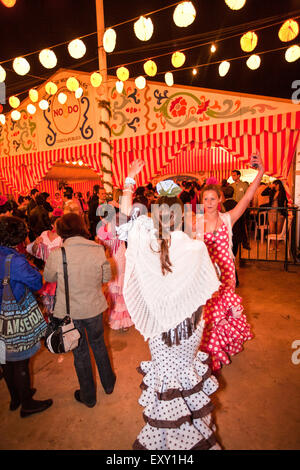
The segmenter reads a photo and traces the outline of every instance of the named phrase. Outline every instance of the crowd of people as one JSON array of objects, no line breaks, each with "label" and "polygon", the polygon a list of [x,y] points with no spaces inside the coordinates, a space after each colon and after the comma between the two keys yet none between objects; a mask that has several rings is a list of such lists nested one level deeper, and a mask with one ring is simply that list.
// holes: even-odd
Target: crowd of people
[{"label": "crowd of people", "polygon": [[[136,177],[143,168],[143,162],[137,160],[132,163],[123,188],[115,190],[110,198],[103,187],[95,184],[92,195],[74,194],[70,185],[53,197],[32,188],[29,196],[20,196],[17,203],[12,196],[0,196],[0,301],[7,302],[6,285],[10,285],[15,304],[33,292],[45,323],[41,322],[35,345],[14,330],[11,334],[1,326],[10,320],[1,305],[0,318],[0,362],[4,379],[11,397],[10,410],[15,410],[21,405],[21,418],[43,411],[52,406],[52,400],[33,400],[35,390],[31,385],[29,360],[40,349],[40,339],[50,319],[65,317],[65,289],[61,246],[65,248],[68,269],[71,318],[81,335],[78,347],[73,350],[75,369],[80,387],[74,393],[74,399],[92,409],[97,401],[89,347],[93,352],[103,389],[108,395],[114,391],[116,379],[103,337],[105,311],[111,328],[124,332],[134,325],[148,342],[152,360],[142,362],[140,368],[143,378],[139,403],[144,407],[145,424],[132,448],[158,450],[221,449],[216,439],[210,397],[218,388],[217,371],[231,362],[229,358],[242,351],[244,343],[253,337],[240,297],[235,291],[239,283],[235,263],[239,245],[249,248],[245,213],[253,200],[257,206],[284,207],[287,202],[279,180],[267,187],[261,185],[264,167],[260,156],[255,156],[250,163],[258,165],[257,175],[251,184],[242,182],[239,170],[232,172],[233,184],[208,178],[202,184],[192,181],[162,181],[155,186],[136,187]],[[198,212],[199,203],[203,205],[204,211]]]}]

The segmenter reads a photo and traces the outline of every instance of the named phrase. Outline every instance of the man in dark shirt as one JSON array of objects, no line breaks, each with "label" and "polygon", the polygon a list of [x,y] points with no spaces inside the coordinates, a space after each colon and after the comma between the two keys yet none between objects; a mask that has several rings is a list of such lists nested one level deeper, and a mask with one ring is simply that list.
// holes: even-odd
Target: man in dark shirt
[{"label": "man in dark shirt", "polygon": [[40,194],[36,196],[36,207],[30,211],[30,214],[28,218],[28,224],[32,233],[33,237],[32,241],[39,236],[40,236],[43,231],[47,230],[51,230],[51,224],[48,212],[44,207],[44,203],[45,201],[43,196]]}]

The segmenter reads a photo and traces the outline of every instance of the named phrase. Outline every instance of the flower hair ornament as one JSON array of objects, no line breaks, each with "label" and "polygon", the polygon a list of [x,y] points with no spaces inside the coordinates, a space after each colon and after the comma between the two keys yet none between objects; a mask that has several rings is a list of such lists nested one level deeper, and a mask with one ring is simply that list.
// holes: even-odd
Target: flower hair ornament
[{"label": "flower hair ornament", "polygon": [[166,180],[161,182],[156,185],[156,190],[160,197],[175,197],[179,195],[182,191],[182,190],[174,181],[170,180]]},{"label": "flower hair ornament", "polygon": [[5,196],[0,196],[0,206],[1,206],[5,205],[8,200]]}]

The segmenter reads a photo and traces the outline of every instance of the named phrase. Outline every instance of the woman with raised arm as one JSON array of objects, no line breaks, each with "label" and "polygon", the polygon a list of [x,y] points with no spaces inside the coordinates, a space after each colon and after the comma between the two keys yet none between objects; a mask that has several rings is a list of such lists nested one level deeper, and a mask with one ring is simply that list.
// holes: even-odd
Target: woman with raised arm
[{"label": "woman with raised arm", "polygon": [[245,211],[249,205],[259,185],[264,173],[264,167],[259,154],[251,158],[251,165],[257,165],[258,171],[257,175],[243,197],[233,209],[225,213],[219,212],[218,207],[221,200],[221,189],[215,185],[205,186],[202,191],[202,202],[204,206],[204,215],[198,217],[196,238],[203,240],[206,245],[212,261],[216,266],[220,276],[221,285],[217,294],[208,301],[204,309],[203,317],[205,321],[205,326],[201,343],[200,349],[210,354],[212,358],[212,370],[219,370],[223,364],[230,364],[230,357],[242,351],[244,342],[253,338],[246,316],[243,312],[242,299],[235,292],[235,272],[234,257],[232,251],[232,227]]},{"label": "woman with raised arm", "polygon": [[[198,240],[193,240],[181,230],[183,208],[180,199],[176,197],[182,190],[171,180],[157,184],[157,190],[160,196],[157,203],[152,208],[152,217],[141,215],[120,226],[117,230],[120,237],[128,242],[123,293],[128,310],[136,328],[148,342],[151,354],[151,360],[142,362],[138,371],[143,375],[142,392],[139,403],[145,407],[143,415],[146,423],[132,447],[137,450],[159,450],[220,449],[214,434],[215,428],[211,418],[212,404],[209,397],[219,387],[207,364],[208,355],[199,351],[203,327],[201,316],[201,308],[219,287],[218,279],[204,243]],[[121,210],[123,214],[130,215],[135,182],[134,177],[142,170],[143,162],[135,161],[131,166],[122,197]]]}]

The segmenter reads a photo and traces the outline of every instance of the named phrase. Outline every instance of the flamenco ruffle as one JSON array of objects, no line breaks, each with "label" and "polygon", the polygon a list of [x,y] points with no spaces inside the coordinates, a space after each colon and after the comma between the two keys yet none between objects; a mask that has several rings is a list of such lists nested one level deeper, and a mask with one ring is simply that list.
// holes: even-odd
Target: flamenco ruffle
[{"label": "flamenco ruffle", "polygon": [[198,352],[192,365],[182,370],[174,376],[162,377],[156,367],[153,361],[142,362],[138,371],[144,375],[141,387],[142,393],[138,402],[145,408],[143,415],[146,424],[141,431],[132,447],[136,450],[161,450],[220,449],[214,435],[215,427],[212,423],[211,414],[213,406],[208,397],[218,389],[218,383],[215,377],[211,375],[211,371],[207,363],[210,357],[202,352]]},{"label": "flamenco ruffle", "polygon": [[125,311],[120,312],[118,311],[114,311],[110,312],[109,323],[110,328],[117,330],[130,327],[134,324],[133,323],[129,315],[127,310]]}]

